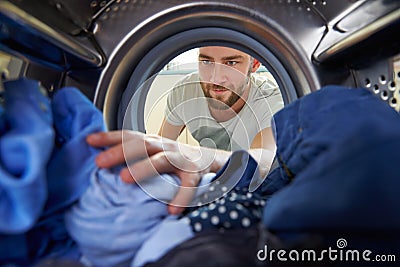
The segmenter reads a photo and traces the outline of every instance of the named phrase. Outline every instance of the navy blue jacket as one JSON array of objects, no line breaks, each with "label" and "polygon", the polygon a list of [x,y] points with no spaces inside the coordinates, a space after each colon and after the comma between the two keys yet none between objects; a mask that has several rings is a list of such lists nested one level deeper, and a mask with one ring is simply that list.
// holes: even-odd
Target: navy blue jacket
[{"label": "navy blue jacket", "polygon": [[352,89],[335,86],[327,86],[290,104],[274,116],[274,132],[277,144],[277,156],[280,166],[267,178],[271,181],[283,181],[269,200],[264,209],[263,224],[272,232],[282,237],[296,234],[315,234],[339,236],[349,238],[348,242],[359,240],[355,236],[360,235],[369,240],[368,245],[378,244],[376,239],[377,235],[385,245],[380,247],[398,248],[400,238],[400,210],[399,206],[400,178],[399,167],[400,135],[400,116],[394,109],[365,89]]}]

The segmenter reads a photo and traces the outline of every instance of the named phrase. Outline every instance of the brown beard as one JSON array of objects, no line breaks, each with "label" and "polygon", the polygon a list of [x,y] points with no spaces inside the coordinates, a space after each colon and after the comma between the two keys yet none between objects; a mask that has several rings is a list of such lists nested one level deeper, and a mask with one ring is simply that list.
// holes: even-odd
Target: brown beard
[{"label": "brown beard", "polygon": [[[203,90],[204,94],[207,98],[209,104],[212,108],[220,110],[226,110],[233,106],[233,105],[242,97],[225,87],[213,84],[207,84],[203,83]],[[224,101],[222,97],[217,97],[215,98],[211,96],[210,91],[210,90],[214,89],[229,90],[231,94],[228,99]]]},{"label": "brown beard", "polygon": [[[208,83],[204,82],[200,82],[204,94],[207,98],[210,107],[220,110],[226,110],[232,107],[242,96],[244,92],[244,90],[238,93],[242,94],[240,95],[238,94],[228,88],[225,87],[217,84]],[[215,89],[230,90],[231,94],[227,100],[225,101],[224,102],[222,98],[219,97],[215,98],[211,97],[210,90]],[[244,89],[244,87],[249,85],[251,72],[251,67],[250,67],[247,72],[245,86],[241,89]]]}]

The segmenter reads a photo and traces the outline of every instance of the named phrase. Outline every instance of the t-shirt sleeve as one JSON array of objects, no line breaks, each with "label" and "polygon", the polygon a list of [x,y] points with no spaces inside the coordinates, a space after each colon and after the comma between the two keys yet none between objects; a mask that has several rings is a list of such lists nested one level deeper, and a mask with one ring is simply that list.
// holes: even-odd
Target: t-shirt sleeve
[{"label": "t-shirt sleeve", "polygon": [[183,79],[176,83],[169,93],[167,97],[167,101],[165,111],[165,117],[167,122],[175,126],[179,126],[184,125],[184,121],[181,113],[182,109],[181,105],[179,104],[183,102],[183,90],[184,88],[182,84],[183,83]]},{"label": "t-shirt sleeve", "polygon": [[270,116],[267,117],[269,126],[267,127],[271,127],[271,123],[273,119],[274,114],[276,113],[284,107],[284,104],[281,93],[280,92],[279,87],[275,87],[273,90],[273,93],[268,97],[269,111]]},{"label": "t-shirt sleeve", "polygon": [[193,118],[198,112],[199,107],[198,106],[200,102],[202,92],[199,83],[199,78],[197,73],[192,73],[185,76],[177,82],[168,94],[165,115],[167,122],[175,126],[179,126],[186,125],[189,120]]},{"label": "t-shirt sleeve", "polygon": [[260,120],[259,118],[260,124],[260,128],[262,129],[270,127],[273,119],[274,114],[283,108],[284,104],[281,93],[278,86],[271,82],[267,81],[261,93],[261,97],[258,102],[258,108],[264,110],[261,112],[259,112]]}]

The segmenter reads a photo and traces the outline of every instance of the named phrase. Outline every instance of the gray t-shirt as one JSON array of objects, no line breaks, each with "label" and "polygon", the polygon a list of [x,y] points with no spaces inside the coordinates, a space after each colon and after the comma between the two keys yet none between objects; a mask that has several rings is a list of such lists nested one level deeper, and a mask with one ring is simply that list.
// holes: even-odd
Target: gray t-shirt
[{"label": "gray t-shirt", "polygon": [[283,101],[278,87],[271,81],[267,79],[251,78],[251,87],[249,95],[245,105],[242,109],[235,117],[223,122],[217,122],[212,116],[209,110],[207,100],[200,85],[198,73],[192,73],[180,80],[169,93],[167,100],[166,114],[166,118],[169,123],[176,126],[186,126],[192,135],[199,143],[202,146],[234,151],[242,149],[249,149],[254,137],[262,130],[271,126],[271,119],[274,114],[283,107]]}]

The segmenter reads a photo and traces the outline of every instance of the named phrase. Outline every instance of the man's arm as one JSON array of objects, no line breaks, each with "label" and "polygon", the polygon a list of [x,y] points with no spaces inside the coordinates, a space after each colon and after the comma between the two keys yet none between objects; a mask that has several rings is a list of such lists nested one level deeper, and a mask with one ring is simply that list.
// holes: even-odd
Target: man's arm
[{"label": "man's arm", "polygon": [[[260,176],[265,177],[268,173],[272,164],[275,155],[276,149],[276,145],[270,126],[260,131],[255,137],[252,142],[251,147],[248,151],[251,156],[256,160],[259,166]],[[222,168],[229,158],[232,152],[221,150],[217,150],[205,148],[201,148],[203,157],[205,159],[209,158],[213,158],[213,160],[210,164],[210,171],[217,172]],[[200,165],[204,166],[208,163],[204,162]]]},{"label": "man's arm", "polygon": [[254,138],[249,151],[250,155],[259,163],[259,168],[261,177],[265,177],[268,173],[272,164],[276,151],[276,146],[272,131],[273,130],[269,127],[260,131]]},{"label": "man's arm", "polygon": [[[147,135],[139,132],[131,131],[111,131],[92,134],[87,137],[87,142],[94,147],[104,147],[111,146],[107,150],[103,151],[97,156],[96,161],[97,165],[102,168],[110,168],[126,162],[126,159],[130,160],[139,159],[139,160],[122,169],[120,174],[123,181],[130,183],[134,183],[161,173],[173,173],[180,177],[182,183],[179,192],[169,205],[169,211],[173,214],[179,214],[190,201],[201,178],[202,174],[209,172],[217,172],[222,168],[229,158],[232,152],[183,144],[177,142],[157,135]],[[260,174],[263,178],[268,172],[275,154],[275,145],[273,141],[272,132],[270,127],[261,131],[256,137],[253,142],[254,146],[248,151],[259,164]]]},{"label": "man's arm", "polygon": [[182,131],[184,130],[185,126],[186,125],[175,126],[168,122],[164,116],[164,118],[162,124],[159,130],[158,135],[172,140],[176,140],[179,136]]}]

